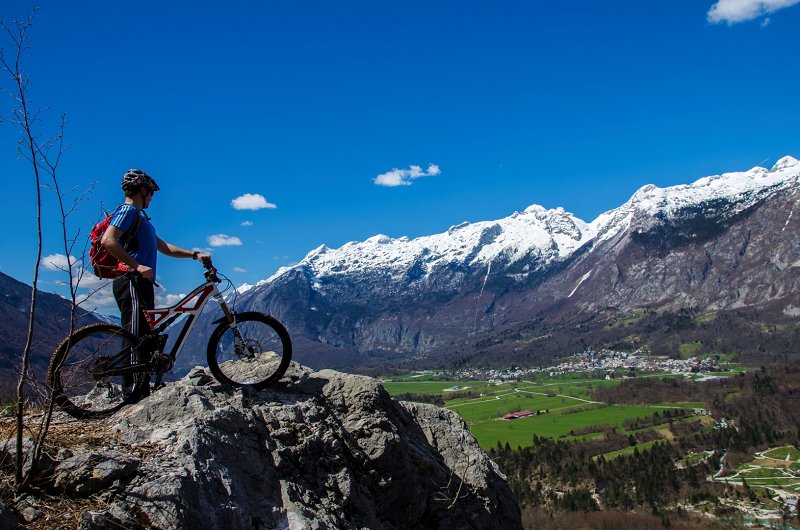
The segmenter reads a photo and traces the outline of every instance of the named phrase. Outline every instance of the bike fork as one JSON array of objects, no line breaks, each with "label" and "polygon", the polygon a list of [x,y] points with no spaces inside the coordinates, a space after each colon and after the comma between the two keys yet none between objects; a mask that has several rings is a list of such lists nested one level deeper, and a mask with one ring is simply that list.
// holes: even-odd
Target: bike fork
[{"label": "bike fork", "polygon": [[219,304],[224,314],[230,328],[234,336],[234,344],[236,355],[246,355],[251,352],[247,350],[245,342],[236,324],[235,318],[216,287],[212,295]]}]

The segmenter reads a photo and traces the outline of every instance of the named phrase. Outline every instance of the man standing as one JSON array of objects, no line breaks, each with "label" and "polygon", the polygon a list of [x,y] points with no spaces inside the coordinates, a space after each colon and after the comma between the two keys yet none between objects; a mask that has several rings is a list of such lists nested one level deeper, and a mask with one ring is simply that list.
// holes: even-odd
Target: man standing
[{"label": "man standing", "polygon": [[[142,336],[150,330],[142,310],[154,309],[154,285],[156,274],[158,252],[174,258],[191,258],[210,264],[211,255],[204,253],[187,250],[164,241],[158,237],[149,217],[144,212],[149,206],[155,193],[159,188],[154,179],[142,170],[130,169],[124,174],[121,185],[125,195],[125,202],[114,211],[112,219],[100,242],[109,253],[121,262],[117,269],[123,273],[113,281],[113,292],[121,314],[122,326],[131,331],[135,336]],[[120,239],[126,240],[124,246]]]}]

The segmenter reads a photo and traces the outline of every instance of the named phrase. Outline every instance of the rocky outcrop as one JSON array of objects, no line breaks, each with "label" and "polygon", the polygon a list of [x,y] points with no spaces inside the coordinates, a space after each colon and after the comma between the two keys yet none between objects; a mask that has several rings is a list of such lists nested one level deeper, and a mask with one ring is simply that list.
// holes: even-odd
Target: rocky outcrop
[{"label": "rocky outcrop", "polygon": [[75,497],[103,490],[106,509],[81,513],[80,525],[84,528],[140,527],[226,529],[294,529],[521,528],[518,505],[497,466],[483,453],[458,415],[431,405],[397,402],[374,379],[326,370],[315,372],[293,365],[290,378],[271,390],[258,392],[216,385],[194,387],[188,378],[168,385],[138,404],[126,408],[104,422],[110,439],[105,447],[72,448],[52,472],[52,487]]}]

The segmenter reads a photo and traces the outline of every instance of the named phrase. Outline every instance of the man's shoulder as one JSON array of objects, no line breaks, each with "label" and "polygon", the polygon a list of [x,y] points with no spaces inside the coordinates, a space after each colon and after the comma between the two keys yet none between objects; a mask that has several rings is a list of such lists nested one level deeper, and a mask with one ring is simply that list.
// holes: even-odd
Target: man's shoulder
[{"label": "man's shoulder", "polygon": [[126,215],[130,212],[139,212],[133,204],[125,203],[123,203],[116,207],[114,213],[121,213]]},{"label": "man's shoulder", "polygon": [[134,205],[125,203],[120,205],[114,210],[110,224],[125,229],[129,228],[132,223],[139,217],[139,210]]}]

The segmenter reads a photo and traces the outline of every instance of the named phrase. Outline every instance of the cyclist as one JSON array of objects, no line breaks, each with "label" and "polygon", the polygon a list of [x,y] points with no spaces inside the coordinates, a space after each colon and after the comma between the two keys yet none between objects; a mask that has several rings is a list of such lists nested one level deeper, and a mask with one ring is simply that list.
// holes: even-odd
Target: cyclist
[{"label": "cyclist", "polygon": [[[102,244],[110,254],[120,261],[118,269],[122,274],[113,281],[113,293],[121,314],[122,326],[129,330],[138,337],[147,333],[149,327],[146,322],[143,310],[154,308],[154,283],[156,276],[157,252],[176,258],[191,258],[210,264],[211,256],[206,253],[187,250],[164,241],[158,237],[154,228],[145,212],[159,187],[152,177],[140,169],[130,169],[123,175],[121,186],[125,196],[124,203],[117,208],[108,227],[101,240]],[[127,250],[119,240],[133,227],[137,215],[139,221],[132,238],[127,244]]]}]

